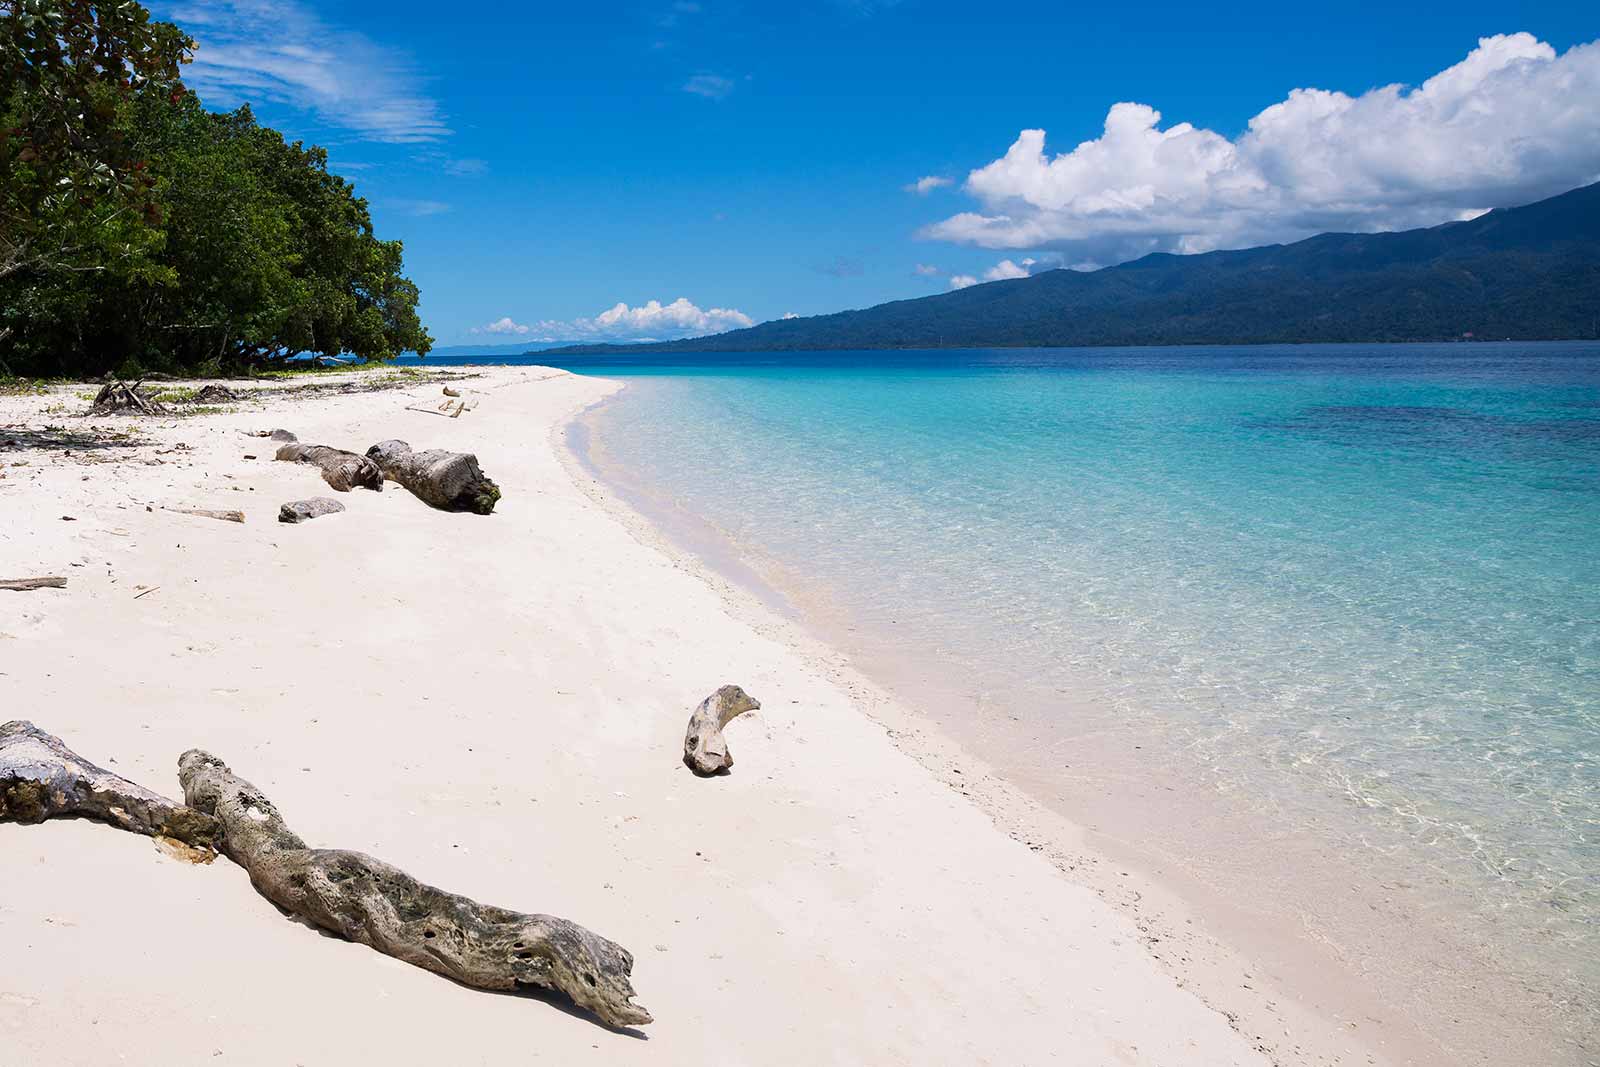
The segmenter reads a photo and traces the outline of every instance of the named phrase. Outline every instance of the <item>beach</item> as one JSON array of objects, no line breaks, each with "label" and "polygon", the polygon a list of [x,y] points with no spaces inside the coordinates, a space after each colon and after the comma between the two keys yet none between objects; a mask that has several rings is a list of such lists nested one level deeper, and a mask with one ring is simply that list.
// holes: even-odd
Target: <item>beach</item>
[{"label": "beach", "polygon": [[[1138,918],[1055,863],[1098,867],[1063,824],[1047,843],[1008,833],[995,808],[1020,799],[825,655],[783,638],[784,626],[649,538],[561,452],[563,427],[616,385],[539,368],[484,368],[459,383],[481,402],[462,419],[437,418],[438,382],[379,392],[251,399],[219,413],[183,419],[77,419],[72,391],[0,399],[0,554],[8,577],[60,573],[69,586],[0,598],[0,678],[7,718],[28,718],[102,765],[173,796],[177,754],[202,746],[261,788],[311,844],[371,852],[429,882],[483,901],[571,918],[631,949],[638,998],[656,1018],[638,1034],[612,1032],[556,1001],[480,993],[296,924],[259,897],[234,864],[189,865],[155,850],[149,840],[82,820],[0,828],[7,887],[0,899],[0,956],[28,961],[0,981],[0,1029],[10,1062],[502,1062],[508,1055],[555,1062],[724,1063],[1384,1063],[1360,1030],[1273,995],[1269,975],[1226,989],[1227,954],[1192,968],[1149,932],[1180,912]],[[310,467],[271,461],[271,443],[247,434],[283,425],[307,440],[359,448],[382,438],[475,451],[506,494],[492,518],[432,511],[399,487],[346,494],[347,512],[295,527],[274,521],[281,502],[329,493]],[[693,705],[722,683],[742,684],[763,706],[727,728],[736,766],[726,778],[698,780],[680,762],[684,724]],[[243,509],[243,525],[165,509]]]}]

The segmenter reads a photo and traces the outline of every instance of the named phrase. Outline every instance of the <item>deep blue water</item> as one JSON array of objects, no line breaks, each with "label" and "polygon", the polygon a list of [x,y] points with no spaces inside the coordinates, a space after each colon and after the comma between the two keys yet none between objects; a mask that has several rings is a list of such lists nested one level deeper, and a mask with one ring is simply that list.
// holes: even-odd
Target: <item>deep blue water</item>
[{"label": "deep blue water", "polygon": [[763,558],[818,584],[863,629],[888,635],[995,702],[1027,680],[1029,705],[1038,716],[1097,715],[1192,756],[1220,790],[1248,786],[1283,817],[1335,811],[1353,840],[1425,854],[1475,906],[1595,954],[1600,926],[1600,343],[787,353],[529,359],[631,381],[601,422],[605,452]]}]

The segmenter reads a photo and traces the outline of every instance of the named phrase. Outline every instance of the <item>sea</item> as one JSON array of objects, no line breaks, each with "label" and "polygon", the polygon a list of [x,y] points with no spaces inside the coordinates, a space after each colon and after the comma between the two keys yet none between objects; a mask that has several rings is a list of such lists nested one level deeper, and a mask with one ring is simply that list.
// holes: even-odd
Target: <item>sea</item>
[{"label": "sea", "polygon": [[[1250,891],[1232,880],[1296,882],[1326,868],[1342,892],[1378,894],[1406,924],[1423,915],[1516,973],[1549,982],[1550,996],[1590,1005],[1600,972],[1600,342],[1502,343],[527,356],[527,360],[627,381],[627,388],[583,419],[589,459],[661,515],[691,516],[785,601],[894,689],[1043,799],[1131,841],[1155,841],[1166,858],[1202,856],[1207,825],[1254,821],[1272,831],[1224,834],[1235,856],[1204,875],[1219,892]],[[1339,935],[1337,911],[1309,903],[1300,912]],[[1365,950],[1381,953],[1391,932],[1379,930]]]}]

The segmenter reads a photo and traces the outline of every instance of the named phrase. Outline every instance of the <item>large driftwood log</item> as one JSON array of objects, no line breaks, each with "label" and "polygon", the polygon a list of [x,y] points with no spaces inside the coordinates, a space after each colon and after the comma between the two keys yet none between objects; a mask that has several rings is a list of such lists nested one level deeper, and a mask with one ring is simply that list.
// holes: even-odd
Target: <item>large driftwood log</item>
[{"label": "large driftwood log", "polygon": [[339,492],[347,492],[357,487],[364,487],[381,491],[385,475],[374,461],[354,453],[319,445],[308,445],[295,441],[283,445],[276,452],[276,460],[307,463],[318,467],[328,485]]},{"label": "large driftwood log", "polygon": [[398,482],[430,506],[450,511],[469,511],[486,515],[492,512],[501,494],[497,485],[483,474],[474,455],[440,450],[413,451],[405,441],[389,440],[371,446],[366,455],[376,462],[386,477]]},{"label": "large driftwood log", "polygon": [[624,948],[566,920],[487,906],[421,883],[399,869],[362,853],[310,848],[288,828],[274,804],[215,757],[193,749],[180,758],[180,776],[186,800],[197,809],[216,816],[224,828],[222,851],[247,870],[257,890],[289,913],[383,953],[479,989],[504,990],[532,987],[559,990],[613,1027],[652,1022],[645,1008],[630,1002],[633,958]]},{"label": "large driftwood log", "polygon": [[214,849],[222,829],[215,818],[156,794],[92,763],[70,750],[61,740],[20,719],[0,725],[0,822],[37,823],[53,817],[80,816],[103,820],[125,830],[150,836],[170,837],[197,848]]},{"label": "large driftwood log", "polygon": [[687,728],[684,744],[684,762],[696,775],[709,776],[726,772],[734,763],[722,731],[732,719],[746,711],[757,710],[762,706],[737,685],[724,685],[706,698],[693,712]]}]

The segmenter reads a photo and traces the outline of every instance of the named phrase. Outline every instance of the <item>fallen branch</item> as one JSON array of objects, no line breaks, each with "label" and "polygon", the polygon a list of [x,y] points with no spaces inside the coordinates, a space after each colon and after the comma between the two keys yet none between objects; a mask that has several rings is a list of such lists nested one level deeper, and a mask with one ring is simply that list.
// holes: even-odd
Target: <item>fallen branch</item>
[{"label": "fallen branch", "polygon": [[68,580],[64,577],[48,576],[33,578],[0,580],[0,590],[29,591],[45,588],[65,588]]},{"label": "fallen branch", "polygon": [[20,719],[0,725],[0,822],[38,823],[53,817],[80,816],[102,820],[122,829],[150,836],[173,838],[197,849],[215,849],[222,826],[211,816],[169,800],[88,761],[68,748],[61,740]]},{"label": "fallen branch", "polygon": [[238,523],[245,523],[245,516],[242,511],[234,510],[220,510],[164,507],[163,509],[171,512],[209,518]]},{"label": "fallen branch", "polygon": [[296,441],[285,444],[277,450],[275,458],[279,460],[306,463],[320,468],[324,481],[336,491],[347,492],[359,486],[381,491],[385,474],[373,460],[354,453],[319,445],[307,445]]},{"label": "fallen branch", "polygon": [[475,455],[441,450],[413,451],[405,441],[389,440],[372,446],[366,454],[377,463],[384,476],[399,483],[430,506],[444,510],[473,512],[486,515],[492,512],[501,495],[499,487],[482,473]]},{"label": "fallen branch", "polygon": [[619,1027],[653,1021],[648,1011],[630,1001],[633,958],[624,948],[567,920],[492,907],[428,886],[389,864],[355,851],[311,849],[287,827],[277,808],[252,785],[236,776],[222,761],[200,750],[189,750],[178,761],[186,802],[222,822],[222,851],[246,869],[258,891],[290,914],[398,959],[481,989],[510,990],[531,987],[559,990],[610,1025]]},{"label": "fallen branch", "polygon": [[118,379],[114,379],[105,384],[98,392],[93,403],[91,414],[102,415],[124,412],[132,408],[146,415],[165,414],[163,407],[139,394],[139,387],[143,384],[142,380],[130,386]]},{"label": "fallen branch", "polygon": [[722,731],[731,720],[744,712],[759,709],[761,704],[736,685],[724,685],[706,698],[692,713],[684,740],[684,762],[697,775],[704,777],[726,772],[734,764]]}]

